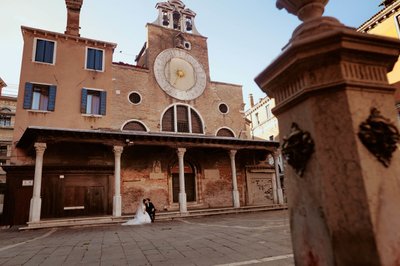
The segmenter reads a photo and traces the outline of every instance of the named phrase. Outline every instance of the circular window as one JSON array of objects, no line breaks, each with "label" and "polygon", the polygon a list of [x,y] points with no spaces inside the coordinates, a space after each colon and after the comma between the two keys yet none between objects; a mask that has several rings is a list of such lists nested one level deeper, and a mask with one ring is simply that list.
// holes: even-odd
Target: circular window
[{"label": "circular window", "polygon": [[219,106],[219,111],[224,114],[228,113],[228,109],[229,110],[227,105],[223,103],[222,102]]},{"label": "circular window", "polygon": [[129,94],[129,101],[134,104],[139,104],[141,101],[141,96],[140,94],[136,92],[133,92]]}]

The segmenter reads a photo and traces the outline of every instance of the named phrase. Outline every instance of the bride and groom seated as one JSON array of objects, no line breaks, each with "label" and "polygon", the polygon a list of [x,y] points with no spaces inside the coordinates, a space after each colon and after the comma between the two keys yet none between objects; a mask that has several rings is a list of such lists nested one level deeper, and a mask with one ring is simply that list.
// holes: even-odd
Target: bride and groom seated
[{"label": "bride and groom seated", "polygon": [[142,224],[153,223],[155,219],[155,212],[156,210],[153,204],[149,198],[145,198],[147,199],[143,199],[142,203],[139,203],[136,213],[133,219],[129,220],[126,222],[121,225],[138,225]]}]

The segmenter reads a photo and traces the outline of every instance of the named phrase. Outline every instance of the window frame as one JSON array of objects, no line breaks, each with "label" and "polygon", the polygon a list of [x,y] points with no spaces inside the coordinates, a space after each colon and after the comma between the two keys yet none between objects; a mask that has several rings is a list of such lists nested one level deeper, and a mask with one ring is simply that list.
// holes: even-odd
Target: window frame
[{"label": "window frame", "polygon": [[[230,108],[229,108],[228,104],[227,104],[223,102],[218,105],[218,109],[221,114],[226,115],[230,112]],[[226,111],[225,113],[221,111],[221,106],[224,105],[225,105],[227,110]]]},{"label": "window frame", "polygon": [[[55,65],[56,63],[56,61],[57,41],[49,39],[36,37],[35,36],[34,41],[32,56],[32,62],[41,64],[50,65]],[[55,43],[54,44],[53,49],[52,61],[51,63],[44,61],[37,61],[36,58],[36,54],[37,50],[38,40]]]},{"label": "window frame", "polygon": [[[144,123],[140,120],[134,119],[130,119],[132,120],[127,120],[121,127],[121,131],[126,132],[148,132],[150,131],[146,124]],[[124,130],[124,127],[130,123],[132,123],[133,122],[138,123],[142,125],[145,129],[147,131],[136,131],[128,130]]]},{"label": "window frame", "polygon": [[[81,114],[84,116],[98,117],[102,117],[106,115],[107,105],[107,93],[106,91],[102,89],[92,88],[86,88],[86,87],[81,89]],[[90,94],[98,93],[99,95],[99,113],[97,114],[91,113],[87,113],[88,101],[88,97],[89,93],[87,92],[91,92]]]},{"label": "window frame", "polygon": [[[131,91],[127,96],[129,103],[133,105],[140,105],[142,102],[143,98],[141,94],[137,91]],[[135,92],[138,96],[139,94],[140,99],[138,103],[135,103],[131,101],[130,96],[130,95],[134,94]]]},{"label": "window frame", "polygon": [[[106,50],[93,47],[87,46],[85,50],[85,56],[84,69],[90,71],[100,72],[104,72],[105,70],[105,51]],[[102,62],[101,60],[102,68],[100,69],[96,69],[96,58],[95,56],[94,68],[89,68],[88,65],[89,49],[97,51],[102,51]]]},{"label": "window frame", "polygon": [[[160,132],[166,132],[178,134],[186,134],[201,135],[205,135],[205,126],[204,121],[199,112],[193,107],[187,104],[177,103],[178,104],[173,104],[167,107],[163,112],[160,119]],[[179,132],[178,129],[178,119],[177,108],[178,106],[182,106],[186,108],[187,108],[187,121],[189,130],[188,131],[190,132]],[[164,118],[165,114],[172,108],[173,108],[172,112],[173,116],[173,125],[174,131],[164,131],[163,128],[164,128],[163,123]],[[193,133],[192,111],[197,115],[201,123],[201,132],[203,133]]]},{"label": "window frame", "polygon": [[[55,111],[55,107],[57,94],[57,86],[50,84],[34,82],[26,82],[25,85],[23,101],[23,109],[25,109],[32,112],[53,112]],[[46,108],[42,109],[40,106],[41,96],[39,99],[39,107],[37,108],[33,108],[35,95],[35,88],[37,89],[38,87],[42,89],[46,88],[47,92],[47,103]],[[42,96],[42,94],[39,95]]]}]

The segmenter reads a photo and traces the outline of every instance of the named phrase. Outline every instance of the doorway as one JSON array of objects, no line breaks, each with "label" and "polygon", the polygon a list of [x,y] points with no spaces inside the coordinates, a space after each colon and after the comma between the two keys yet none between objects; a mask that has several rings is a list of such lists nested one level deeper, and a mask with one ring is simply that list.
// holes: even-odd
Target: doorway
[{"label": "doorway", "polygon": [[[193,168],[189,163],[185,162],[184,170],[185,182],[185,190],[187,198],[187,202],[195,202],[196,200],[196,183],[195,172]],[[178,203],[179,201],[179,193],[180,189],[179,184],[179,164],[175,163],[173,167],[171,168],[172,180],[172,189],[173,203]]]}]

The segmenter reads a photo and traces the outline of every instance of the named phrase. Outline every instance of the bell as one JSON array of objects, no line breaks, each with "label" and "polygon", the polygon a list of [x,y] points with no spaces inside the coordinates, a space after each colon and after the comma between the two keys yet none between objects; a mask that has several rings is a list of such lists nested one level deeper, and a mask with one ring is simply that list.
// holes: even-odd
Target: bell
[{"label": "bell", "polygon": [[192,28],[192,24],[190,20],[187,20],[186,23],[186,30],[188,31],[192,31],[193,27]]},{"label": "bell", "polygon": [[169,20],[167,14],[164,14],[163,16],[163,20],[162,24],[165,26],[168,26],[169,24]]}]

